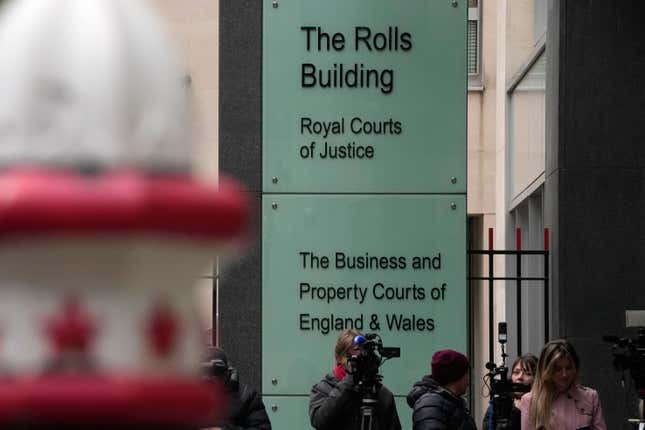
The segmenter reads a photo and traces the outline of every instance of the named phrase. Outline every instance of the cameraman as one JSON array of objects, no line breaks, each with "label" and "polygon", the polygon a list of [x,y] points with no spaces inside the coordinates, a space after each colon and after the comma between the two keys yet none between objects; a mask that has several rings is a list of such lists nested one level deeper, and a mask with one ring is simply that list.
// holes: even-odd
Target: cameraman
[{"label": "cameraman", "polygon": [[[523,384],[532,385],[537,365],[537,357],[532,354],[526,354],[515,359],[511,368],[511,383],[515,384],[519,383]],[[520,392],[513,392],[513,405],[510,413],[509,424],[505,429],[512,430],[520,430],[521,426],[521,420],[520,403],[521,397],[526,393]],[[491,404],[489,406],[484,417],[482,430],[494,430],[494,412]]]},{"label": "cameraman", "polygon": [[237,370],[229,365],[226,354],[221,349],[214,347],[209,347],[206,356],[206,361],[202,364],[206,379],[217,384],[223,384],[224,390],[227,400],[227,410],[223,418],[219,420],[209,429],[214,430],[271,430],[271,424],[259,393],[249,385],[240,383],[238,379]]},{"label": "cameraman", "polygon": [[[318,430],[361,430],[361,410],[363,395],[358,388],[360,381],[356,379],[357,371],[351,358],[360,354],[363,350],[353,342],[355,337],[361,335],[357,330],[345,330],[339,335],[335,349],[335,365],[333,371],[313,387],[310,395],[309,414],[312,427]],[[393,395],[387,388],[379,383],[375,384],[375,421],[374,430],[400,430],[401,427],[397,413]]]},{"label": "cameraman", "polygon": [[465,402],[461,397],[466,393],[469,383],[469,362],[466,356],[454,350],[440,350],[433,354],[431,364],[432,374],[424,376],[421,381],[416,382],[407,397],[408,404],[413,410],[413,430],[476,430],[476,426],[466,406]]}]

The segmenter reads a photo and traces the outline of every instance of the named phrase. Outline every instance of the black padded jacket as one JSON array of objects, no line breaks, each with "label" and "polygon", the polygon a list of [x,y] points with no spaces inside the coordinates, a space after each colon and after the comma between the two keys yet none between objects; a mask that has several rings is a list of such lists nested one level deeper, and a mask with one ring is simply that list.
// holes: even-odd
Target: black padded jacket
[{"label": "black padded jacket", "polygon": [[271,424],[263,402],[259,393],[252,387],[242,383],[234,385],[227,390],[228,394],[228,417],[215,425],[225,430],[271,430]]},{"label": "black padded jacket", "polygon": [[413,410],[413,430],[476,430],[476,426],[469,412],[463,399],[454,395],[448,390],[439,385],[431,376],[427,375],[420,381],[416,382],[407,397],[408,404]]},{"label": "black padded jacket", "polygon": [[[510,415],[509,423],[507,427],[506,426],[507,430],[521,430],[521,411],[513,405]],[[492,407],[489,405],[484,417],[482,425],[482,430],[494,430],[494,428],[491,424],[492,416],[491,418],[492,411]]]},{"label": "black padded jacket", "polygon": [[[332,374],[328,374],[325,378],[313,387],[310,395],[309,414],[312,427],[318,430],[361,430],[361,417],[360,412],[362,400],[361,394],[356,391],[353,382],[353,378],[350,374],[340,381]],[[393,395],[384,385],[378,385],[376,395],[377,403],[375,408],[376,412],[373,430],[400,430],[401,426],[395,404]]]}]

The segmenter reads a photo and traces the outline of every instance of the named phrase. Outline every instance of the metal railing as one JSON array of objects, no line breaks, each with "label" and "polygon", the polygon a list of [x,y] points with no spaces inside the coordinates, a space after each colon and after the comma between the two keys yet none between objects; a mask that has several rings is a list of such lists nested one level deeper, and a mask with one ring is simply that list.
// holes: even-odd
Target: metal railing
[{"label": "metal railing", "polygon": [[[548,343],[549,331],[549,229],[544,228],[544,250],[522,250],[521,229],[516,229],[516,250],[496,250],[493,246],[493,228],[488,229],[488,250],[467,250],[468,255],[488,255],[488,276],[472,276],[472,262],[469,257],[468,281],[488,281],[489,334],[489,351],[490,361],[494,363],[494,313],[493,309],[494,295],[494,281],[515,281],[516,300],[517,356],[522,355],[522,281],[543,281],[544,303],[544,341]],[[516,276],[494,276],[494,259],[495,255],[508,255],[515,256],[516,266]],[[534,256],[543,258],[544,274],[540,277],[534,277],[522,276],[522,256]]]}]

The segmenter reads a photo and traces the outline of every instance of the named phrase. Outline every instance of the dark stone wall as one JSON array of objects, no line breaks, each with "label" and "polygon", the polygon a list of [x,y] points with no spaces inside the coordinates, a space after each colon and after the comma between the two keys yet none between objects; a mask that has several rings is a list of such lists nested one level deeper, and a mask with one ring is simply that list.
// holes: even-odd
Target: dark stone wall
[{"label": "dark stone wall", "polygon": [[240,370],[240,378],[260,389],[262,364],[261,331],[262,319],[261,264],[262,128],[262,3],[258,1],[238,0],[221,0],[220,4],[219,153],[220,173],[234,177],[243,182],[254,205],[254,229],[249,236],[251,242],[245,258],[231,266],[225,268],[219,279],[220,291],[219,301],[220,313],[220,344],[227,352],[231,362]]},{"label": "dark stone wall", "polygon": [[568,337],[582,356],[582,382],[599,390],[608,426],[613,429],[628,428],[625,418],[637,415],[635,390],[625,390],[619,385],[620,374],[612,369],[611,345],[601,342],[602,334],[635,335],[634,330],[625,330],[625,309],[638,308],[645,309],[645,126],[645,27],[642,22],[645,4],[636,0],[550,0],[549,5],[549,21],[547,35],[547,120],[545,210],[545,224],[552,227],[553,247],[552,273],[553,285],[553,337]]},{"label": "dark stone wall", "polygon": [[258,1],[240,0],[220,0],[220,55],[219,146],[220,171],[233,176],[242,181],[251,192],[261,193],[262,187],[262,3]]}]

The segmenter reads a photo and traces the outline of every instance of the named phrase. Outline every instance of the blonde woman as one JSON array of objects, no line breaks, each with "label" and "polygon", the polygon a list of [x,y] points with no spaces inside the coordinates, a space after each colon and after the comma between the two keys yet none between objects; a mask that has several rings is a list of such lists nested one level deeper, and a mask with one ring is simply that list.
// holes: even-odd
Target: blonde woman
[{"label": "blonde woman", "polygon": [[596,390],[579,385],[577,381],[580,365],[579,358],[572,345],[566,340],[561,339],[549,342],[544,347],[538,360],[536,373],[531,392],[524,396],[521,401],[521,429],[526,430],[606,430],[606,425],[603,418],[601,404]]}]

